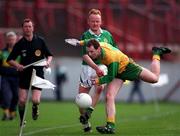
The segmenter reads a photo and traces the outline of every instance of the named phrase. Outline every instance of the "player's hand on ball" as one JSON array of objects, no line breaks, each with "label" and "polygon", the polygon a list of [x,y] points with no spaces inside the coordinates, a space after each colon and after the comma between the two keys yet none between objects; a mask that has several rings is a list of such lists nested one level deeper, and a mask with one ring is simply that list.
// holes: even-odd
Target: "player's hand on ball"
[{"label": "player's hand on ball", "polygon": [[104,76],[104,71],[102,70],[98,67],[98,69],[96,69],[96,73],[98,77]]},{"label": "player's hand on ball", "polygon": [[107,66],[106,66],[102,64],[99,65],[95,68],[96,74],[99,78],[100,77],[104,76],[108,74],[108,70]]},{"label": "player's hand on ball", "polygon": [[65,39],[65,43],[67,43],[73,46],[79,46],[80,42],[80,41],[74,38],[70,38],[72,39]]}]

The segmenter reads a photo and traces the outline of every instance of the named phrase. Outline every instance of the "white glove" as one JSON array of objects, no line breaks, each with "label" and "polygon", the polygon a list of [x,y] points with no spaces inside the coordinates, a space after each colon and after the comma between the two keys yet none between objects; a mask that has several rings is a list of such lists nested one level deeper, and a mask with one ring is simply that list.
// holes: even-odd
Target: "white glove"
[{"label": "white glove", "polygon": [[74,38],[70,38],[72,39],[65,39],[65,42],[73,46],[79,46],[80,41]]}]

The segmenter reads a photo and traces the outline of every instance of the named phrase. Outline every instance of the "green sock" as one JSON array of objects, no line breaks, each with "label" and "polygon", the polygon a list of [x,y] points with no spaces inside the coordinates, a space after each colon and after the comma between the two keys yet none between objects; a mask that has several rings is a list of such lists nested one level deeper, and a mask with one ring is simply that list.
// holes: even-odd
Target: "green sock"
[{"label": "green sock", "polygon": [[88,120],[90,118],[92,113],[94,110],[94,108],[92,107],[88,107],[90,108],[87,108],[85,112],[86,116],[88,116]]},{"label": "green sock", "polygon": [[86,109],[86,112],[90,114],[92,114],[92,113],[94,110],[94,108],[92,107],[90,107]]}]

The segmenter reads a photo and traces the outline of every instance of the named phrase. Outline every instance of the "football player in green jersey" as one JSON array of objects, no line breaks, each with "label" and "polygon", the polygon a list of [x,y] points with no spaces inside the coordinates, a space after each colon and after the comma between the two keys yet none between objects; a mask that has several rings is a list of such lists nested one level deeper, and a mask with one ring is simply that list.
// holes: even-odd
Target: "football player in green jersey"
[{"label": "football player in green jersey", "polygon": [[[101,12],[97,9],[91,9],[89,12],[88,16],[88,20],[89,30],[88,30],[82,34],[81,40],[89,39],[93,38],[101,42],[104,42],[109,43],[110,46],[113,46],[117,48],[117,46],[110,32],[101,28],[102,20],[101,16]],[[101,62],[98,60],[92,60],[87,54],[86,50],[86,46],[83,46],[82,53],[83,60],[82,64],[82,68],[80,76],[79,93],[89,93],[89,92],[92,87],[86,82],[90,79],[97,73],[98,76],[102,76],[104,73],[100,68]],[[89,108],[84,111],[83,109],[80,109],[80,122],[81,122],[83,126],[84,132],[90,132],[91,130],[91,125],[88,121],[93,111],[95,106],[99,99],[101,93],[105,86],[106,85],[101,85],[99,86],[95,85],[95,92],[93,96],[92,95],[93,104],[92,102],[92,107]],[[117,79],[118,84],[123,84],[123,80],[119,79]],[[87,64],[87,63],[91,65],[91,67],[88,65]],[[96,70],[96,71],[94,70],[95,68]]]},{"label": "football player in green jersey", "polygon": [[107,43],[99,42],[97,40],[93,39],[88,41],[86,46],[87,54],[93,59],[100,59],[100,62],[108,67],[108,74],[104,76],[95,78],[87,82],[90,84],[95,85],[99,85],[107,83],[106,102],[107,124],[104,126],[100,126],[96,127],[96,130],[101,133],[106,134],[110,134],[115,133],[115,100],[116,96],[120,89],[122,85],[123,84],[118,84],[116,81],[118,78],[122,80],[131,80],[140,79],[146,82],[150,83],[154,83],[158,82],[160,71],[160,59],[162,55],[166,54],[171,52],[171,50],[167,48],[163,47],[154,47],[152,48],[153,58],[152,56],[151,70],[145,69],[147,68],[142,67],[137,64],[131,59],[126,55],[116,48],[115,48],[111,46],[107,46]]}]

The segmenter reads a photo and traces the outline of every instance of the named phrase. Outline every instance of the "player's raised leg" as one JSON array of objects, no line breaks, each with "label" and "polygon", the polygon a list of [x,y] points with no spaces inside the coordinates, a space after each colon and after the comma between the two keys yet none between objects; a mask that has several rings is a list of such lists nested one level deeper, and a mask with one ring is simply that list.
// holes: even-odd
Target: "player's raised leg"
[{"label": "player's raised leg", "polygon": [[165,47],[153,47],[152,50],[153,54],[151,66],[151,69],[149,70],[145,68],[144,67],[141,73],[140,72],[140,77],[143,81],[151,83],[155,83],[158,82],[160,71],[160,62],[161,56],[164,56],[162,55],[167,54],[171,52],[171,50]]}]

